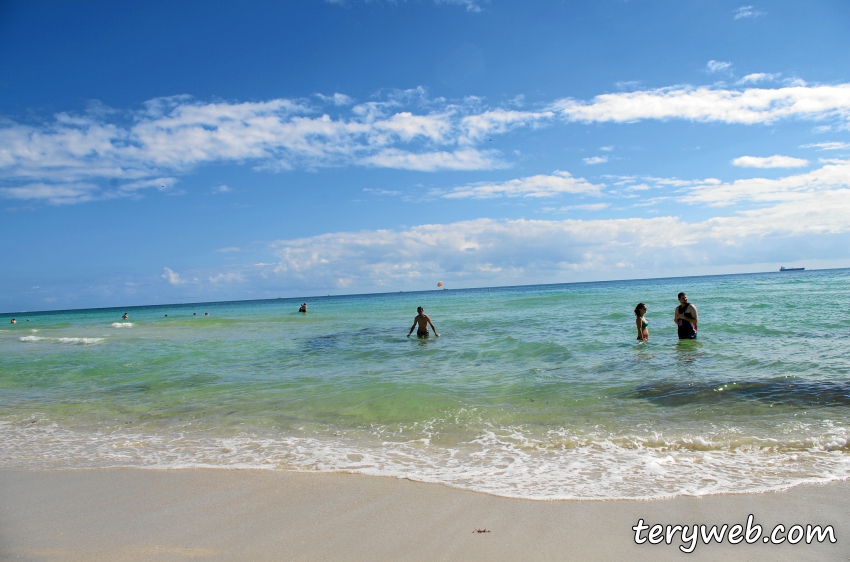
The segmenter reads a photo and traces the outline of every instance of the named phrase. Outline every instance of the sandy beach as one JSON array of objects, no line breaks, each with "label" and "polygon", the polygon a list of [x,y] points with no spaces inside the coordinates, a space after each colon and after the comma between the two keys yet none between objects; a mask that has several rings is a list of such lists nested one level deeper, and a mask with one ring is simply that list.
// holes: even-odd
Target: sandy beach
[{"label": "sandy beach", "polygon": [[[800,486],[780,492],[635,501],[533,501],[508,499],[431,484],[351,474],[312,474],[277,471],[188,469],[184,470],[107,469],[67,471],[4,470],[0,470],[0,558],[8,560],[307,560],[622,560],[847,560],[850,525],[850,483]],[[698,544],[692,554],[680,553],[678,536],[670,545],[635,544],[633,527],[641,517],[648,524],[745,524],[749,514],[768,531],[777,523],[833,525],[838,542],[783,544]]]}]

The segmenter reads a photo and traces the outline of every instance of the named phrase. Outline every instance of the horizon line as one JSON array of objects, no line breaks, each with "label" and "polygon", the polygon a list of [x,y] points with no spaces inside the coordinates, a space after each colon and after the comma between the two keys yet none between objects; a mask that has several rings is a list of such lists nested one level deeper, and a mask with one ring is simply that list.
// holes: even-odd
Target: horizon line
[{"label": "horizon line", "polygon": [[[122,310],[177,306],[219,305],[223,304],[311,299],[341,298],[363,296],[394,295],[401,293],[409,294],[435,292],[443,290],[460,291],[470,291],[486,289],[505,289],[527,287],[542,287],[564,285],[573,285],[599,283],[614,283],[618,282],[681,279],[692,279],[706,277],[723,277],[743,275],[756,275],[776,273],[780,273],[779,269],[774,271],[762,271],[742,273],[733,273],[702,275],[619,279],[615,279],[592,281],[578,281],[555,283],[507,285],[475,287],[432,289],[409,291],[395,291],[373,292],[332,295],[321,295],[290,297],[277,297],[254,299],[246,299],[176,303],[152,304],[79,308],[48,310],[39,310],[4,312],[0,312],[0,316],[12,316],[22,314],[48,314],[68,312]],[[803,268],[807,272],[849,269],[847,266],[837,268],[811,269]]]}]

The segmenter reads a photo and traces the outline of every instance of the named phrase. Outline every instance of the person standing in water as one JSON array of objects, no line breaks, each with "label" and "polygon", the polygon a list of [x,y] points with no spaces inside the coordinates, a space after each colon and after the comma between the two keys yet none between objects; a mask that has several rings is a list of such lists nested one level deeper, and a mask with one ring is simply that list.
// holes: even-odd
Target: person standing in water
[{"label": "person standing in water", "polygon": [[645,318],[645,315],[647,311],[646,307],[644,303],[639,303],[636,307],[634,311],[636,317],[637,337],[637,341],[648,341],[649,336],[648,323]]},{"label": "person standing in water", "polygon": [[417,337],[421,338],[425,338],[429,337],[428,324],[433,328],[435,336],[439,338],[439,335],[429,316],[425,315],[422,307],[417,308],[418,315],[414,318],[414,322],[407,336],[409,338],[413,330],[418,324]]},{"label": "person standing in water", "polygon": [[680,291],[678,298],[680,305],[675,309],[674,320],[677,324],[678,328],[678,336],[680,340],[687,339],[697,339],[697,329],[698,315],[697,308],[689,302],[686,294]]},{"label": "person standing in water", "polygon": [[307,303],[305,302],[306,303],[302,303],[299,309],[299,312],[303,313],[307,313]]}]

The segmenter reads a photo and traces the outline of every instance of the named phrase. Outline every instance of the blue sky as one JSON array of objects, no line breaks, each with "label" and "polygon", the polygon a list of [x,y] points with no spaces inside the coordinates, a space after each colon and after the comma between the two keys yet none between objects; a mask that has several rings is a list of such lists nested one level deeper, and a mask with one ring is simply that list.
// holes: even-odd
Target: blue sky
[{"label": "blue sky", "polygon": [[0,310],[12,311],[430,289],[439,281],[451,288],[758,271],[787,266],[850,267],[850,70],[848,66],[850,7],[846,2],[615,1],[569,2],[446,0],[304,0],[299,2],[205,3],[11,2],[0,3],[0,201],[3,265],[0,271]]}]

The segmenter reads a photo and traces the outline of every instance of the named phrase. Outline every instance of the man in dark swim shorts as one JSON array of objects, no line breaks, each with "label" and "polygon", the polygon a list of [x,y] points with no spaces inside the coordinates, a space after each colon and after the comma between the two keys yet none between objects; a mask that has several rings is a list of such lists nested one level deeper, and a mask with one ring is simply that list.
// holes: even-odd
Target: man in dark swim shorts
[{"label": "man in dark swim shorts", "polygon": [[678,328],[678,336],[680,340],[685,339],[697,339],[697,329],[698,315],[697,308],[689,302],[686,294],[680,291],[678,298],[680,305],[675,309],[674,320],[677,324]]},{"label": "man in dark swim shorts", "polygon": [[425,315],[422,307],[417,308],[418,315],[414,318],[414,322],[407,336],[409,338],[413,330],[418,324],[417,333],[417,337],[424,338],[429,337],[428,324],[433,328],[435,336],[440,337],[436,330],[429,316]]}]

